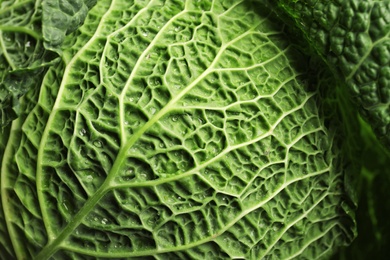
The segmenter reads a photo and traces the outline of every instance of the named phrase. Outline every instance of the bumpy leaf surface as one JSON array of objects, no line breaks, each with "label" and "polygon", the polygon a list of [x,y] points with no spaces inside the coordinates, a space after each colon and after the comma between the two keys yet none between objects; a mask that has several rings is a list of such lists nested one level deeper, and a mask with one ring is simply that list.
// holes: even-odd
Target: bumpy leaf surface
[{"label": "bumpy leaf surface", "polygon": [[390,147],[390,18],[390,1],[386,0],[380,1],[369,0],[365,1],[351,0],[342,1],[338,0],[325,1],[299,0],[295,1],[279,0],[277,2],[283,11],[289,15],[314,48],[324,59],[340,79],[346,83],[363,116],[371,124],[379,139],[388,147]]},{"label": "bumpy leaf surface", "polygon": [[34,1],[27,1],[23,2],[10,0],[1,2],[0,18],[0,127],[2,128],[8,124],[20,114],[19,102],[18,98],[27,92],[30,87],[40,84],[41,62],[35,63],[36,60],[43,58],[43,46],[39,31],[39,22],[40,12],[34,5]]},{"label": "bumpy leaf surface", "polygon": [[62,50],[63,62],[48,69],[39,92],[29,92],[27,105],[23,109],[25,115],[13,123],[1,169],[2,200],[7,226],[17,257],[21,259],[94,259],[98,258],[183,259],[287,259],[291,258],[312,259],[327,256],[338,246],[349,243],[353,236],[353,220],[348,211],[348,199],[344,190],[344,171],[335,133],[327,128],[317,102],[319,83],[308,82],[308,58],[296,50],[285,33],[283,25],[268,8],[255,1],[112,1],[100,0],[88,14],[84,25],[64,39]]},{"label": "bumpy leaf surface", "polygon": [[70,0],[64,1],[52,0],[36,1],[9,0],[1,2],[0,19],[0,127],[3,128],[22,113],[20,106],[19,99],[30,89],[39,88],[42,83],[42,79],[48,67],[59,60],[57,55],[51,51],[60,52],[60,46],[64,39],[64,36],[74,31],[83,23],[88,11],[97,1],[91,0]]},{"label": "bumpy leaf surface", "polygon": [[61,45],[65,38],[65,36],[73,32],[82,25],[90,8],[96,4],[96,0],[44,0],[42,4],[43,14],[43,19],[42,23],[43,27],[43,36],[45,40],[45,47],[52,50],[57,51],[61,51]]}]

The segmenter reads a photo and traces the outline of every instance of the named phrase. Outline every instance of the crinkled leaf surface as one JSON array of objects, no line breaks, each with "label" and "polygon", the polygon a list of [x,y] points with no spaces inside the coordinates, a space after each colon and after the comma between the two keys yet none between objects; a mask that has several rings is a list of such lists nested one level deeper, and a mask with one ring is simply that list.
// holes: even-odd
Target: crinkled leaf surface
[{"label": "crinkled leaf surface", "polygon": [[65,36],[73,32],[82,25],[90,8],[96,4],[96,0],[44,0],[42,3],[43,15],[43,20],[42,24],[43,36],[45,40],[45,47],[52,50],[57,51],[61,51],[61,45],[65,38]]},{"label": "crinkled leaf surface", "polygon": [[349,243],[354,235],[354,221],[349,212],[348,199],[344,190],[343,160],[334,133],[324,123],[322,112],[318,105],[318,90],[323,83],[309,84],[309,59],[296,49],[285,33],[283,25],[268,8],[255,1],[112,1],[100,0],[88,14],[84,25],[64,39],[62,62],[47,71],[39,91],[30,91],[24,110],[25,116],[14,122],[4,155],[1,172],[2,200],[8,230],[18,259],[32,259],[149,258],[162,259],[281,259],[294,258],[311,259],[329,256],[337,246]]},{"label": "crinkled leaf surface", "polygon": [[[304,35],[307,41],[331,68],[334,73],[339,79],[338,89],[348,88],[349,94],[355,102],[355,107],[372,128],[380,141],[389,149],[389,127],[390,123],[389,102],[389,70],[390,54],[389,50],[390,38],[390,1],[308,1],[304,0],[292,1],[280,0],[272,3],[274,8],[278,4],[280,8],[280,15],[289,17],[290,24],[295,24]],[[357,218],[359,236],[351,246],[342,252],[341,257],[345,259],[386,259],[389,252],[389,227],[388,223],[389,201],[386,194],[389,186],[389,155],[374,138],[371,134],[367,134],[365,130],[370,128],[363,122],[359,128],[347,120],[344,125],[348,130],[350,153],[355,165],[364,165],[361,174],[354,174],[354,182],[360,182]],[[349,113],[353,106],[342,106],[340,111]],[[356,129],[363,129],[362,134]],[[349,95],[343,95],[345,99]]]},{"label": "crinkled leaf surface", "polygon": [[22,1],[1,1],[0,20],[0,114],[0,127],[2,128],[7,125],[20,114],[19,101],[19,97],[27,92],[30,87],[40,85],[41,64],[33,62],[42,58],[43,45],[41,39],[39,31],[39,24],[40,10],[35,5],[33,1]]},{"label": "crinkled leaf surface", "polygon": [[358,207],[356,213],[357,229],[358,235],[351,245],[345,248],[335,255],[333,259],[366,259],[370,258],[377,259],[385,259],[388,257],[389,249],[388,245],[390,240],[390,225],[388,218],[390,211],[390,202],[387,195],[390,184],[390,155],[386,149],[382,147],[369,126],[361,119],[361,136],[365,143],[362,150],[364,161],[364,167],[362,171],[359,190],[360,190]]},{"label": "crinkled leaf surface", "polygon": [[320,54],[339,78],[346,83],[361,113],[374,130],[378,137],[386,146],[390,148],[390,46],[390,1],[386,0],[380,1],[369,0],[365,1],[349,0],[341,1],[337,0],[325,1],[297,0],[298,1],[280,0],[275,2],[280,6],[282,10],[292,18],[292,24],[296,24],[316,51]]},{"label": "crinkled leaf surface", "polygon": [[58,55],[51,51],[61,52],[60,47],[65,35],[74,31],[83,23],[88,11],[96,2],[92,0],[81,1],[79,0],[57,1],[53,0],[39,1],[8,0],[0,2],[1,7],[0,14],[0,127],[3,128],[22,113],[20,106],[19,99],[30,89],[39,88],[47,68],[58,61]]}]

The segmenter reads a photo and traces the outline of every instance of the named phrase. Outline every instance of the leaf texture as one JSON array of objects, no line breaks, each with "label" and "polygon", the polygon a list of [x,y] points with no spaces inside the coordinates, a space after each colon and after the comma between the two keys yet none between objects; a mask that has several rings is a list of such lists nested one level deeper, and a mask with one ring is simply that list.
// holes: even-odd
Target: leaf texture
[{"label": "leaf texture", "polygon": [[390,69],[390,1],[358,1],[354,0],[340,1],[336,0],[328,1],[315,1],[307,0],[289,1],[281,0],[276,2],[281,8],[283,13],[287,14],[306,37],[310,44],[322,57],[339,78],[347,84],[348,88],[362,115],[369,123],[382,143],[390,148],[390,90],[389,85]]},{"label": "leaf texture", "polygon": [[[7,226],[2,205],[2,203],[0,200],[0,238],[1,236],[0,243],[0,253],[1,251],[0,258],[3,260],[16,258],[13,250],[12,245],[7,228]],[[10,129],[9,127],[4,129],[0,136],[0,159],[2,162],[3,158],[3,154],[8,140]],[[0,183],[1,185],[1,180]]]},{"label": "leaf texture", "polygon": [[1,129],[6,126],[21,114],[19,99],[30,89],[35,88],[39,88],[47,68],[58,61],[59,57],[54,51],[60,53],[61,51],[60,47],[65,34],[68,34],[76,30],[83,22],[88,11],[96,2],[92,0],[82,1],[73,0],[65,1],[35,1],[10,0],[1,2],[0,21],[0,125]]},{"label": "leaf texture", "polygon": [[61,52],[61,46],[65,38],[65,36],[77,30],[83,23],[90,8],[96,4],[96,0],[48,0],[44,0],[42,4],[43,14],[42,13],[43,36],[45,40],[45,48],[59,52]]},{"label": "leaf texture", "polygon": [[[40,83],[38,74],[42,71],[38,69],[41,65],[37,64],[33,65],[34,61],[42,56],[42,43],[40,36],[37,32],[39,26],[36,21],[39,20],[39,10],[35,8],[34,2],[30,1],[23,2],[17,1],[2,1],[2,7],[0,13],[0,108],[1,116],[0,127],[8,125],[12,120],[16,118],[20,111],[18,98],[25,93],[32,86]],[[26,77],[18,77],[23,74]]]},{"label": "leaf texture", "polygon": [[89,12],[83,26],[64,38],[61,56],[63,61],[47,70],[39,91],[30,91],[23,116],[13,123],[2,166],[2,201],[8,228],[18,259],[102,259],[106,258],[175,259],[290,259],[294,258],[311,259],[329,256],[337,246],[348,244],[354,238],[354,224],[344,187],[344,171],[338,142],[334,142],[336,132],[327,127],[317,103],[321,81],[314,85],[308,84],[310,60],[295,48],[275,14],[258,1],[112,1],[100,0]]}]

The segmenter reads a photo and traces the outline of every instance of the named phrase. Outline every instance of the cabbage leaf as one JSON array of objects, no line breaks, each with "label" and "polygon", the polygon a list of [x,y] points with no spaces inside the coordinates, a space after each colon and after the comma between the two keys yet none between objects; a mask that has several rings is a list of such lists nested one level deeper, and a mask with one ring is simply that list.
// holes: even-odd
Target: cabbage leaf
[{"label": "cabbage leaf", "polygon": [[294,1],[284,0],[279,0],[274,2],[282,11],[282,15],[288,16],[290,20],[301,32],[313,48],[331,69],[339,80],[345,83],[349,90],[351,97],[355,102],[365,120],[370,124],[380,141],[386,146],[390,148],[390,53],[390,1],[386,0],[382,1],[359,1],[353,0],[341,1],[337,0],[323,1],[299,0]]},{"label": "cabbage leaf", "polygon": [[[255,0],[205,1],[154,0],[148,1],[101,0],[96,2],[80,1],[36,1],[37,8],[48,8],[43,13],[42,51],[56,56],[40,73],[41,77],[18,98],[18,117],[0,133],[1,179],[0,250],[2,259],[185,259],[311,259],[331,257],[338,247],[349,245],[356,235],[354,209],[357,198],[355,185],[351,179],[360,174],[360,164],[351,149],[356,147],[351,129],[358,122],[356,109],[344,109],[350,101],[344,100],[345,86],[310,50],[305,38],[295,34],[280,12],[266,1]],[[11,67],[3,67],[0,73],[8,73]],[[0,58],[7,59],[6,51]]]},{"label": "cabbage leaf", "polygon": [[57,54],[60,50],[60,46],[64,39],[65,35],[69,34],[76,30],[83,22],[89,9],[95,4],[96,0],[73,0],[39,0],[37,1],[15,0],[0,1],[1,10],[0,11],[0,129],[4,128],[22,113],[20,106],[19,99],[30,89],[40,87],[43,78],[48,67],[57,62],[59,58]]}]

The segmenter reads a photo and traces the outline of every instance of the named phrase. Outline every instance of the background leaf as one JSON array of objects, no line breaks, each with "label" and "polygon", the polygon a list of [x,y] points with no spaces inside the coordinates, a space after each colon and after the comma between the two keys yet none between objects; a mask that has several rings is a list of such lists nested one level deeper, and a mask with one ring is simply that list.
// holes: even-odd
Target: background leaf
[{"label": "background leaf", "polygon": [[379,139],[385,146],[390,147],[390,117],[389,113],[390,97],[389,79],[390,57],[389,53],[390,43],[390,1],[357,1],[353,0],[341,1],[334,0],[328,1],[317,1],[303,0],[291,1],[279,0],[274,3],[279,6],[283,17],[288,17],[289,21],[299,29],[315,52],[328,64],[340,81],[345,82],[351,96],[364,119],[370,124]]}]

